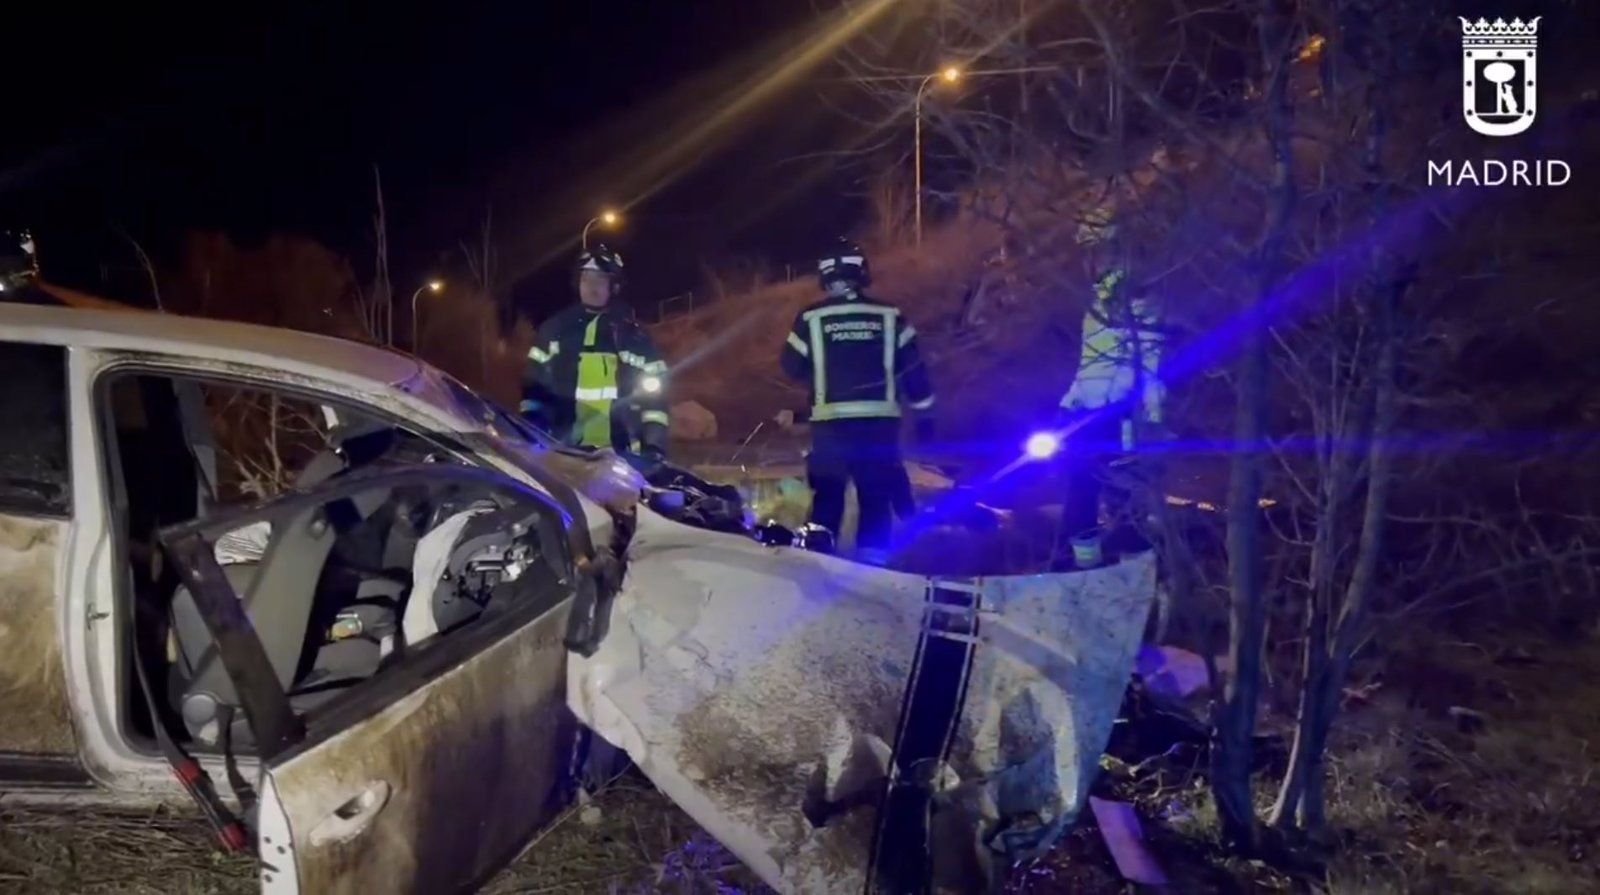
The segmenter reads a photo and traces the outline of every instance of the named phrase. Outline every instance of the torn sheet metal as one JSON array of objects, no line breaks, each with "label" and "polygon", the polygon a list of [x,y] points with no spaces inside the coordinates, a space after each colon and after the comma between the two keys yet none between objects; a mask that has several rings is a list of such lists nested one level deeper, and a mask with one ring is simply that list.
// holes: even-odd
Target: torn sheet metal
[{"label": "torn sheet metal", "polygon": [[[610,634],[591,658],[571,657],[568,700],[581,720],[629,754],[656,784],[771,885],[785,892],[862,891],[885,820],[879,807],[897,747],[914,738],[903,730],[927,639],[924,620],[950,614],[930,607],[929,579],[682,526],[643,509],[627,555],[628,575],[613,610]],[[963,891],[982,887],[997,852],[1005,862],[1049,847],[1082,807],[1122,696],[1154,592],[1154,562],[1143,555],[1109,568],[1082,573],[979,579],[968,586],[978,607],[975,628],[943,625],[945,642],[971,641],[960,687],[921,688],[920,701],[953,700],[953,724],[941,744],[947,760],[914,769],[932,794],[934,883]]]}]

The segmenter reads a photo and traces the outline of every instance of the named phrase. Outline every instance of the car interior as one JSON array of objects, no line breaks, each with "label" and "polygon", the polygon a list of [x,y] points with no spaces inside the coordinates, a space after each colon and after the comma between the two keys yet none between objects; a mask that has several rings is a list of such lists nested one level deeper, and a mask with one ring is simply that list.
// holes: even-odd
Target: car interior
[{"label": "car interior", "polygon": [[[427,463],[468,463],[442,439],[424,437],[360,411],[296,395],[272,394],[230,384],[162,375],[129,373],[109,381],[106,401],[117,469],[113,488],[129,567],[135,660],[142,663],[167,731],[177,731],[191,748],[249,754],[254,744],[235,689],[196,600],[160,547],[159,533],[170,526],[211,518],[229,519],[225,533],[207,539],[228,583],[244,609],[293,710],[302,715],[467,625],[554,588],[570,588],[570,562],[559,514],[549,505],[512,489],[449,478],[408,477],[401,486],[376,479],[317,500],[318,492],[348,480],[348,473]],[[153,737],[155,722],[139,689],[130,686],[125,695],[129,733]]]}]

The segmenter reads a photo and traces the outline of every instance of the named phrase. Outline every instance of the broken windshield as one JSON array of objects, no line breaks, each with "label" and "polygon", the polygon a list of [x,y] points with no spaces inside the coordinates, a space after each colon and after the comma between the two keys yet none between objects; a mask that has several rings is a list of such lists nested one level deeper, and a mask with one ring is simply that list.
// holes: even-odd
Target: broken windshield
[{"label": "broken windshield", "polygon": [[481,395],[442,371],[425,368],[441,395],[447,396],[458,414],[476,424],[477,428],[459,434],[468,444],[483,443],[494,453],[518,464],[540,479],[539,473],[553,475],[598,504],[616,510],[630,507],[645,485],[643,477],[624,461],[612,456],[608,461],[590,452],[565,446],[549,434]]},{"label": "broken windshield", "polygon": [[479,424],[492,435],[501,438],[516,438],[547,447],[554,447],[555,443],[550,436],[491,401],[479,395],[467,386],[448,374],[434,369],[428,369],[429,374],[442,386],[442,391],[449,396],[456,410],[463,416]]}]

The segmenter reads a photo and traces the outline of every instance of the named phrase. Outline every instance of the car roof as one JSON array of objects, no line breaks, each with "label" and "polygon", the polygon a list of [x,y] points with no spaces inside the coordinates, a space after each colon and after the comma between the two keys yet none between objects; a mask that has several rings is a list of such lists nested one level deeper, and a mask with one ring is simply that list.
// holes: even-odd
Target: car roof
[{"label": "car roof", "polygon": [[182,316],[133,308],[113,310],[0,303],[0,340],[34,342],[103,349],[160,353],[224,362],[236,362],[335,379],[362,380],[371,385],[393,386],[413,379],[425,369],[422,362],[405,354],[349,340],[274,327]]}]

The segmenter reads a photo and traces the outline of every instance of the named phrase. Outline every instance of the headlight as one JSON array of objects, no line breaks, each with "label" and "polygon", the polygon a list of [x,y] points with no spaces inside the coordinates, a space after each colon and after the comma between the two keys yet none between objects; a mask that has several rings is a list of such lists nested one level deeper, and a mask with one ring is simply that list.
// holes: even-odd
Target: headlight
[{"label": "headlight", "polygon": [[652,375],[647,375],[642,378],[640,384],[640,388],[644,393],[651,394],[659,393],[662,389],[663,383],[660,377]]}]

